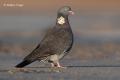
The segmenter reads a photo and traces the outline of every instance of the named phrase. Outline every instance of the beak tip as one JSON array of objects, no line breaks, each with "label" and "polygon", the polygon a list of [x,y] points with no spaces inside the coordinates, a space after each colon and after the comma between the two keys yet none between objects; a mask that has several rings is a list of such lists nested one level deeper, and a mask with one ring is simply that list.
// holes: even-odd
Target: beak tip
[{"label": "beak tip", "polygon": [[68,12],[72,15],[76,14],[72,11],[70,11]]}]

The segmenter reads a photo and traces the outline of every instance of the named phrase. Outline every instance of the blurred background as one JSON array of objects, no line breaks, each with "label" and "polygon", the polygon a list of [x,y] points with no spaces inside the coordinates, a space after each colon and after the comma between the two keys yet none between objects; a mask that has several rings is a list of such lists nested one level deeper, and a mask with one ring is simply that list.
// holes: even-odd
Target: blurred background
[{"label": "blurred background", "polygon": [[[0,61],[4,66],[7,63],[12,65],[17,63],[21,60],[35,48],[45,34],[47,28],[53,27],[55,25],[55,21],[57,14],[57,10],[61,7],[66,5],[71,6],[72,9],[75,13],[75,15],[69,17],[70,22],[74,35],[75,43],[71,52],[68,56],[65,57],[65,59],[69,59],[73,60],[73,61],[77,59],[77,63],[82,63],[80,64],[76,64],[76,62],[72,64],[81,65],[93,65],[97,64],[112,65],[119,65],[120,57],[120,1],[118,0],[1,0],[0,3]],[[4,63],[1,61],[5,60],[6,62]],[[13,59],[13,61],[9,62],[9,61]]]}]

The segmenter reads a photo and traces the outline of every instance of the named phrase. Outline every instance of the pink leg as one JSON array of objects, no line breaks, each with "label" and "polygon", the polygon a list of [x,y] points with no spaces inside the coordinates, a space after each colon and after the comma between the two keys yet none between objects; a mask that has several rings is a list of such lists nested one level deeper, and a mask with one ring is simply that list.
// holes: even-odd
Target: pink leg
[{"label": "pink leg", "polygon": [[51,66],[54,67],[55,67],[54,63],[51,63]]},{"label": "pink leg", "polygon": [[55,62],[57,63],[51,63],[51,66],[54,67],[63,68],[67,68],[62,66],[61,66],[59,62]]},{"label": "pink leg", "polygon": [[57,63],[51,63],[51,66],[54,67],[61,67],[59,63],[60,62],[55,62]]},{"label": "pink leg", "polygon": [[59,62],[55,63],[57,64],[57,67],[62,67]]}]

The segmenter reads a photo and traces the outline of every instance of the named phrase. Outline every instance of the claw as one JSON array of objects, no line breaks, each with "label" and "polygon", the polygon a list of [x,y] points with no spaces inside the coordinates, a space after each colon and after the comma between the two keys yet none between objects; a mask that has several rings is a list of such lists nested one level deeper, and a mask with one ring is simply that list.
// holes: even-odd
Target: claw
[{"label": "claw", "polygon": [[61,66],[59,62],[55,63],[58,65],[55,67],[62,68],[67,68],[62,66]]}]

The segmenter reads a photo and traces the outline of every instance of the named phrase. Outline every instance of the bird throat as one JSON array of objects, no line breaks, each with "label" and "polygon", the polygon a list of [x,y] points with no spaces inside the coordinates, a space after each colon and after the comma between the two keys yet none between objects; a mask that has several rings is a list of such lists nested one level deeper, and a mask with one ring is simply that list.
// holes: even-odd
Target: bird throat
[{"label": "bird throat", "polygon": [[57,18],[57,23],[61,25],[63,25],[65,22],[65,18],[62,16],[61,16]]}]

